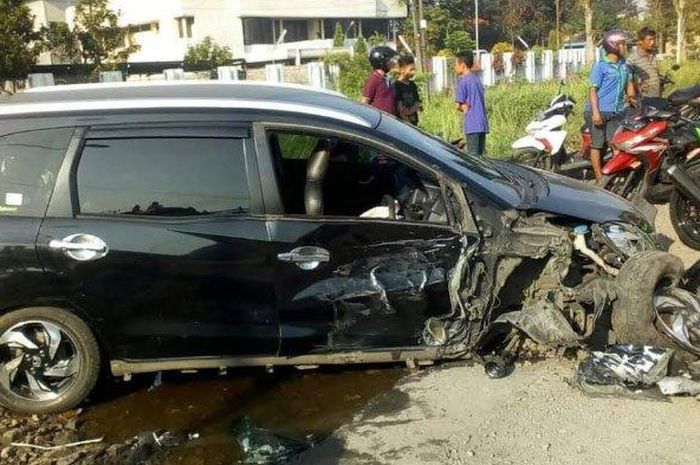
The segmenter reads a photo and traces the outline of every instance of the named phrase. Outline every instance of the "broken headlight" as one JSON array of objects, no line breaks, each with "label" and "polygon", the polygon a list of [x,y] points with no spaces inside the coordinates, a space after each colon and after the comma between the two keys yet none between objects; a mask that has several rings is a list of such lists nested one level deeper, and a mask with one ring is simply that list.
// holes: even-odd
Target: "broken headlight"
[{"label": "broken headlight", "polygon": [[593,225],[592,230],[594,239],[598,244],[601,255],[605,261],[614,266],[619,267],[630,257],[640,252],[651,250],[657,250],[659,247],[654,237],[635,225],[629,223],[615,222],[598,225]]}]

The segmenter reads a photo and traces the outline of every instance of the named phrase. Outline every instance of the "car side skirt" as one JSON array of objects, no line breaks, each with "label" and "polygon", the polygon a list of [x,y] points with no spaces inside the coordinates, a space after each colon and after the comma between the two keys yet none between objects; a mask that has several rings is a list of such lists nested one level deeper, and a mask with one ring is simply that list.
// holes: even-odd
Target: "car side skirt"
[{"label": "car side skirt", "polygon": [[396,348],[384,350],[361,351],[325,354],[310,354],[290,357],[270,356],[216,357],[203,357],[188,359],[164,359],[132,360],[116,359],[110,361],[111,372],[115,376],[128,376],[135,373],[144,373],[162,371],[185,370],[220,369],[232,367],[249,367],[298,366],[360,364],[387,363],[417,362],[459,358],[466,353],[465,347],[460,344],[455,346],[439,347]]}]

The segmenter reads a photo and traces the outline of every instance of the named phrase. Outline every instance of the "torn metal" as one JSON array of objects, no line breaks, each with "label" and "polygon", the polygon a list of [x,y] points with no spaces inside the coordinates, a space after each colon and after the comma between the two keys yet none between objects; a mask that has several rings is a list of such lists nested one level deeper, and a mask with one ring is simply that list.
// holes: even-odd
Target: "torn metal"
[{"label": "torn metal", "polygon": [[608,345],[604,351],[595,351],[582,361],[577,368],[572,384],[588,395],[594,397],[622,397],[656,399],[671,395],[700,395],[700,381],[693,378],[687,367],[680,369],[671,369],[671,361],[674,355],[674,350],[648,346],[620,345]]}]

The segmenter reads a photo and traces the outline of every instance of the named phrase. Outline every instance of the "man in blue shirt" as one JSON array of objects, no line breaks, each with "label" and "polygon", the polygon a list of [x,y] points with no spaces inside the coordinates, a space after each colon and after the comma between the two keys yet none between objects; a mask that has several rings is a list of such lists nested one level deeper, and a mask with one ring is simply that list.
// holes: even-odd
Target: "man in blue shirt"
[{"label": "man in blue shirt", "polygon": [[631,73],[624,58],[627,50],[628,33],[620,31],[610,31],[603,37],[603,44],[606,54],[591,70],[589,100],[586,105],[584,115],[585,120],[591,131],[591,161],[597,185],[602,183],[602,170],[601,155],[606,146],[618,128],[625,105],[625,96],[629,100],[635,100],[635,89]]},{"label": "man in blue shirt", "polygon": [[486,110],[484,88],[474,68],[474,57],[471,51],[456,55],[454,69],[459,78],[456,91],[456,109],[464,113],[463,128],[466,140],[467,153],[478,156],[484,155],[486,134],[490,131]]}]

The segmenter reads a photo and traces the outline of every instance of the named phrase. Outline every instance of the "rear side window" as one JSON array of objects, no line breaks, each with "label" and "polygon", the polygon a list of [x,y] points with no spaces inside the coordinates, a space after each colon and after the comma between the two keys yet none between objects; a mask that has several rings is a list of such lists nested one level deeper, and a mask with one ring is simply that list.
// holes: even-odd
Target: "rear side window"
[{"label": "rear side window", "polygon": [[250,203],[245,165],[243,141],[239,139],[205,138],[131,138],[88,140],[82,153],[77,172],[77,184],[80,209],[82,214],[168,216],[201,215],[220,213],[243,213],[248,211]]},{"label": "rear side window", "polygon": [[13,134],[0,138],[0,215],[40,217],[45,213],[59,169],[73,133],[73,128],[61,128],[31,131]]}]

